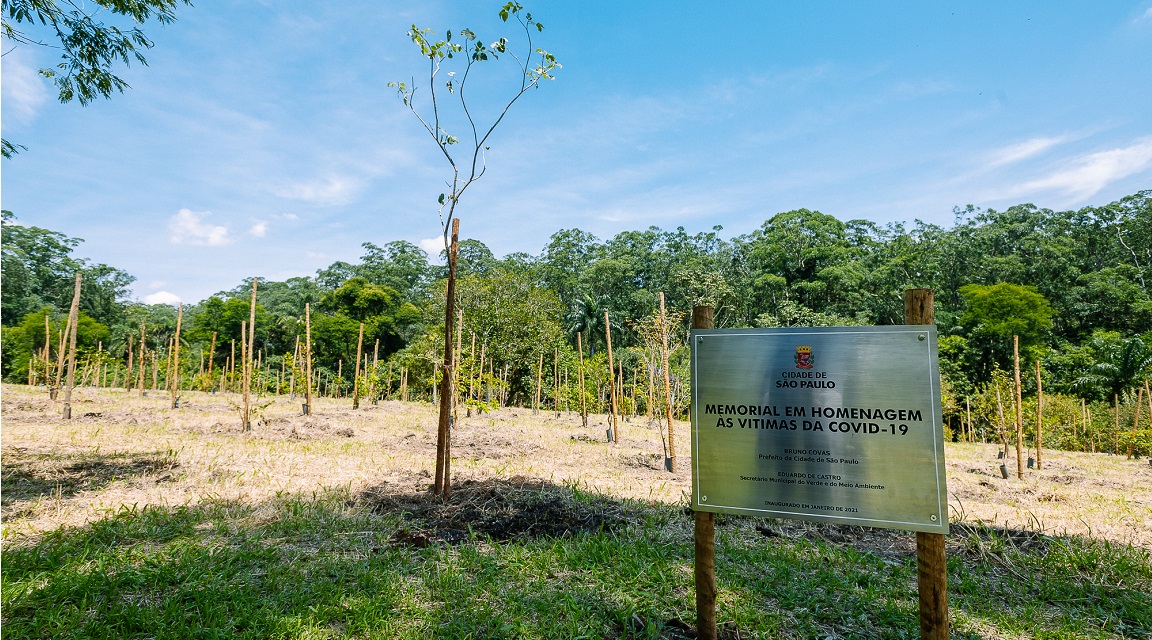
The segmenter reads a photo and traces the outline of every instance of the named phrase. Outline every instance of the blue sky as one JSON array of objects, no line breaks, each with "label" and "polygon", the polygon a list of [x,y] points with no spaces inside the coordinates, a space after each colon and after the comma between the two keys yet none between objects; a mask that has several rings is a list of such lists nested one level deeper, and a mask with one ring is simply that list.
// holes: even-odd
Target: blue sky
[{"label": "blue sky", "polygon": [[[500,256],[517,250],[537,255],[556,230],[576,227],[606,239],[626,229],[685,227],[690,233],[723,225],[725,238],[750,232],[775,213],[800,208],[880,223],[920,220],[951,226],[954,206],[1001,208],[1028,202],[1055,210],[1107,203],[1152,186],[1152,0],[1133,2],[828,2],[662,3],[540,2],[527,7],[547,28],[536,40],[563,64],[556,78],[518,103],[492,139],[487,174],[461,200],[462,237],[481,240]],[[137,278],[133,295],[147,302],[197,302],[254,274],[274,280],[310,275],[337,260],[358,261],[362,242],[425,241],[439,236],[436,201],[451,173],[433,143],[387,82],[420,80],[427,67],[405,35],[411,23],[441,31],[470,27],[485,41],[520,35],[496,17],[499,3],[429,1],[418,3],[220,0],[180,8],[177,23],[145,27],[157,45],[148,54],[149,65],[123,71],[132,88],[106,102],[61,105],[34,69],[55,63],[55,51],[21,46],[2,61],[2,125],[5,138],[29,148],[2,167],[2,205],[21,221],[85,239],[75,254],[126,270]],[[502,61],[477,70],[476,105],[489,106],[518,83],[517,71]]]}]

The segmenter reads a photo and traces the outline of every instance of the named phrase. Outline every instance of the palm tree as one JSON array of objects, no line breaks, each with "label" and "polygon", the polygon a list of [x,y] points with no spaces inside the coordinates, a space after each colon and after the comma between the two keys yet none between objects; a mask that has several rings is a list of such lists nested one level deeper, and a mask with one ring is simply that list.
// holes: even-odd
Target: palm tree
[{"label": "palm tree", "polygon": [[1113,398],[1132,388],[1143,384],[1145,380],[1152,376],[1152,349],[1139,336],[1127,339],[1097,336],[1092,339],[1090,345],[1096,354],[1097,360],[1089,369],[1087,373],[1076,380],[1076,385],[1083,390],[1102,391],[1106,392],[1105,398]]},{"label": "palm tree", "polygon": [[567,336],[572,344],[576,345],[576,333],[582,333],[584,344],[588,345],[590,356],[595,354],[596,344],[606,344],[604,325],[604,313],[608,311],[614,333],[619,331],[619,326],[609,308],[610,298],[606,296],[598,296],[594,297],[584,292],[571,304],[563,319],[563,323]]}]

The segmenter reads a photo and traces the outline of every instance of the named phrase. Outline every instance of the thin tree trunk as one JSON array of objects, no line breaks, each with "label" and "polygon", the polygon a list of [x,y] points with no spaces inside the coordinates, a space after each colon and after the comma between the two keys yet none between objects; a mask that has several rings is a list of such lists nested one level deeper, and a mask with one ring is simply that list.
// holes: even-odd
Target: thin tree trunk
[{"label": "thin tree trunk", "polygon": [[451,489],[450,464],[450,441],[453,394],[452,390],[455,366],[452,342],[455,314],[456,271],[458,250],[459,218],[452,219],[451,238],[448,248],[448,275],[446,287],[445,331],[444,360],[442,366],[443,377],[441,383],[440,408],[438,422],[436,468],[434,487],[434,493],[448,499]]}]

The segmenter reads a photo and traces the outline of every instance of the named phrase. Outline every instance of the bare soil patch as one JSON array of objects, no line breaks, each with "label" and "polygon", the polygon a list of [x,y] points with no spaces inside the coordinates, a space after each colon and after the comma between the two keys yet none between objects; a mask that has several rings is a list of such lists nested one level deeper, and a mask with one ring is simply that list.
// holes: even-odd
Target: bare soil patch
[{"label": "bare soil patch", "polygon": [[[620,506],[625,499],[667,504],[681,511],[686,506],[691,483],[689,423],[677,422],[677,472],[664,471],[664,436],[642,418],[621,425],[621,443],[605,442],[606,416],[592,415],[585,429],[577,413],[539,413],[512,408],[462,417],[453,434],[453,467],[456,491],[449,503],[437,503],[427,493],[435,456],[435,407],[417,403],[383,402],[353,410],[350,399],[317,399],[312,416],[302,416],[300,398],[263,398],[251,433],[241,431],[235,395],[185,392],[179,409],[168,409],[168,398],[152,392],[147,398],[120,390],[77,389],[71,422],[61,419],[61,404],[48,400],[45,390],[5,384],[2,395],[0,445],[4,537],[36,536],[59,527],[90,522],[126,505],[192,505],[206,499],[263,502],[280,495],[341,488],[374,509],[408,513],[414,539],[454,541],[469,531],[498,540],[540,535],[564,535],[599,527],[612,527],[630,515]],[[1044,451],[1044,469],[1027,470],[1023,481],[1016,478],[1014,460],[1008,460],[1010,479],[1001,478],[994,444],[949,444],[946,448],[949,500],[954,526],[952,540],[961,545],[988,529],[1046,535],[1083,535],[1152,547],[1152,469],[1145,460],[1128,460],[1121,456]],[[913,542],[905,532],[764,519],[755,535],[818,538],[895,557],[911,552]]]}]

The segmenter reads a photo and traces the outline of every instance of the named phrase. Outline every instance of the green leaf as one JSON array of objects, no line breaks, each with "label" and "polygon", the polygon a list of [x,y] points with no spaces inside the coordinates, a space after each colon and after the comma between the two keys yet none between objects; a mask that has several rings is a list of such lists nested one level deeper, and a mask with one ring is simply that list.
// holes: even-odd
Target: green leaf
[{"label": "green leaf", "polygon": [[441,193],[438,198],[438,202],[442,205],[445,204],[445,197],[446,197],[444,193]]}]

